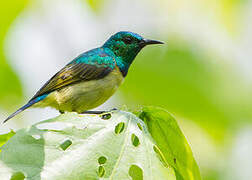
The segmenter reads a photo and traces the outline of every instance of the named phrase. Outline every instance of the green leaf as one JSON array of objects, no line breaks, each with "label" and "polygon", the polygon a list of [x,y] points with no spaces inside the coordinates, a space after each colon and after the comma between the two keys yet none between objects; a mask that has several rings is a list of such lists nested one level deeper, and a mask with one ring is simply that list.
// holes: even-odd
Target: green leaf
[{"label": "green leaf", "polygon": [[[174,170],[171,165],[164,166],[159,157],[153,148],[155,144],[146,126],[141,119],[131,113],[120,111],[114,111],[106,115],[79,115],[75,113],[68,113],[61,115],[56,118],[44,121],[27,128],[19,130],[4,146],[0,155],[0,179],[7,179],[21,177],[21,178],[32,179],[60,180],[69,179],[73,180],[78,179],[97,179],[101,178],[110,179],[132,179],[136,180],[143,179],[167,179],[171,180],[176,179]],[[109,119],[103,117],[110,117]]]},{"label": "green leaf", "polygon": [[147,124],[149,132],[155,141],[157,146],[154,147],[154,151],[158,154],[162,162],[173,167],[175,171],[177,179],[192,180],[190,179],[196,180],[200,180],[201,178],[200,174],[199,169],[194,158],[190,147],[186,139],[180,129],[175,119],[165,110],[160,108],[152,107],[144,107],[140,113],[138,113],[139,117]]},{"label": "green leaf", "polygon": [[15,132],[13,131],[8,132],[10,133],[0,135],[0,151],[1,153],[1,149],[4,144],[14,135],[15,135]]}]

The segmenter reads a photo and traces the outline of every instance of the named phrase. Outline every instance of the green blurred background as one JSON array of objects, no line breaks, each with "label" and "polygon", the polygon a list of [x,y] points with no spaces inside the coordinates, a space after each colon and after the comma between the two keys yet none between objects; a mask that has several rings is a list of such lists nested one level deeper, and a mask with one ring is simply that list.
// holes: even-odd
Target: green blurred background
[{"label": "green blurred background", "polygon": [[[163,107],[175,115],[184,133],[188,139],[200,168],[203,179],[209,180],[220,179],[252,179],[252,150],[252,73],[251,69],[252,65],[252,1],[248,0],[154,0],[31,0],[17,0],[7,1],[1,0],[0,9],[0,116],[2,121],[7,115],[26,102],[51,76],[68,62],[82,52],[100,45],[112,34],[121,30],[127,30],[136,32],[146,37],[165,41],[166,45],[148,47],[139,54],[121,88],[111,99],[98,109],[108,109],[125,105],[130,109],[137,108],[143,105],[154,105]],[[0,132],[4,133],[10,129],[17,129],[58,114],[55,110],[47,109],[36,109],[27,111],[15,118],[6,125],[0,127]]]}]

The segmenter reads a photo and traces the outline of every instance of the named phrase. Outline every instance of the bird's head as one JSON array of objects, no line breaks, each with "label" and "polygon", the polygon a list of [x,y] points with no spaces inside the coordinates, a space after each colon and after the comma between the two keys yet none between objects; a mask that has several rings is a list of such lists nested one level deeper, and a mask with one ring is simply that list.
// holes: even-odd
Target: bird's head
[{"label": "bird's head", "polygon": [[140,51],[143,48],[148,45],[155,44],[163,44],[163,43],[159,41],[146,39],[139,35],[132,32],[122,31],[113,35],[107,40],[103,46],[104,47],[108,48],[113,51],[116,56],[121,57],[122,60],[126,63],[131,64],[133,60],[134,60],[136,56]]}]

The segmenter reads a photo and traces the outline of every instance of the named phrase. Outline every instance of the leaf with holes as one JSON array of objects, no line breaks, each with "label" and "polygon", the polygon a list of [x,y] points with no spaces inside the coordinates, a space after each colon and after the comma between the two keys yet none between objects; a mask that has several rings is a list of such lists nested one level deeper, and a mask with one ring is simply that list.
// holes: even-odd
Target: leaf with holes
[{"label": "leaf with holes", "polygon": [[81,115],[74,113],[66,113],[55,118],[38,123],[30,127],[17,131],[15,135],[4,145],[0,154],[0,180],[11,179],[34,179],[59,180],[69,179],[73,180],[78,179],[97,179],[101,178],[110,179],[131,179],[135,180],[146,179],[167,179],[171,180],[176,179],[175,172],[171,166],[164,166],[153,148],[155,144],[142,120],[130,113],[121,111],[113,111],[107,115]]},{"label": "leaf with holes", "polygon": [[197,180],[201,179],[199,169],[194,158],[190,147],[186,139],[180,129],[175,119],[165,110],[160,108],[152,107],[146,107],[136,114],[147,124],[148,130],[151,135],[156,142],[156,146],[153,147],[154,150],[158,155],[161,160],[165,166],[171,166],[175,169],[177,179],[192,179]]}]

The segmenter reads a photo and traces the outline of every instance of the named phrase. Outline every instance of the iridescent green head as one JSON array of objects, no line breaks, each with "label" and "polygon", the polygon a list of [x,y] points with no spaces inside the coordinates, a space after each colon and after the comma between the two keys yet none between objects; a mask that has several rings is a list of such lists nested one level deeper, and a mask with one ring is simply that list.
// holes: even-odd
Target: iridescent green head
[{"label": "iridescent green head", "polygon": [[154,44],[163,44],[162,42],[154,40],[150,40],[146,39],[139,35],[132,32],[122,31],[115,34],[108,39],[103,46],[104,47],[108,48],[113,51],[116,56],[121,57],[121,58],[123,62],[121,63],[128,65],[128,66],[132,63],[136,56],[140,51],[143,48],[147,45]]}]

